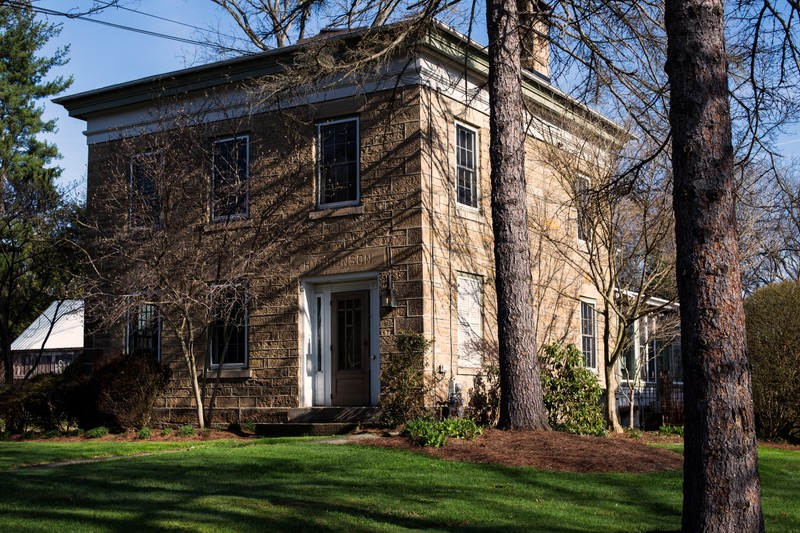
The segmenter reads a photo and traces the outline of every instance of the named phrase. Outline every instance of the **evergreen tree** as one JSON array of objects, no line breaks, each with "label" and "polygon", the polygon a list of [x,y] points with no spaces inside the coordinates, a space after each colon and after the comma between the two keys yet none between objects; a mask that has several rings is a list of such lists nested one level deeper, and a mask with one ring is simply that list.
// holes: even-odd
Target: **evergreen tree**
[{"label": "evergreen tree", "polygon": [[43,108],[39,102],[64,90],[71,84],[71,78],[55,77],[49,81],[45,80],[51,68],[65,65],[67,49],[60,49],[48,58],[36,55],[48,41],[60,31],[58,27],[35,20],[30,1],[0,5],[0,349],[3,355],[5,382],[10,383],[13,378],[10,344],[13,339],[46,305],[70,278],[70,261],[65,255],[74,230],[69,221],[74,209],[59,190],[56,181],[62,170],[52,164],[59,156],[56,146],[40,139],[40,134],[55,131],[55,122],[43,120]]}]

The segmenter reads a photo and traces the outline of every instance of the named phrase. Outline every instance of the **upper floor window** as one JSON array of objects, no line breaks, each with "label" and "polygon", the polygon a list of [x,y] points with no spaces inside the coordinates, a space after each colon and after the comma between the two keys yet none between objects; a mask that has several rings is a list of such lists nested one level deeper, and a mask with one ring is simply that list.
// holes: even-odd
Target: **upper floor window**
[{"label": "upper floor window", "polygon": [[223,220],[233,218],[244,218],[248,217],[249,191],[249,137],[245,135],[215,141],[213,147],[213,161],[211,191],[211,210],[212,220]]},{"label": "upper floor window", "polygon": [[586,367],[594,369],[597,367],[596,358],[596,312],[594,304],[581,301],[581,345]]},{"label": "upper floor window", "polygon": [[583,176],[578,176],[575,185],[575,197],[577,212],[577,235],[578,239],[587,242],[591,240],[591,223],[589,213],[590,183],[589,179]]},{"label": "upper floor window", "polygon": [[360,201],[360,153],[359,118],[342,119],[318,124],[318,206],[330,207],[354,205]]},{"label": "upper floor window", "polygon": [[457,204],[478,209],[479,192],[478,179],[477,136],[476,131],[461,125],[456,125],[456,196]]},{"label": "upper floor window", "polygon": [[209,337],[209,350],[211,366],[236,366],[243,367],[247,365],[248,342],[247,333],[248,327],[247,294],[245,289],[241,284],[223,287],[217,287],[212,297],[212,309],[213,313]]},{"label": "upper floor window", "polygon": [[162,172],[162,160],[160,152],[153,152],[136,155],[130,160],[130,177],[129,184],[130,202],[129,219],[130,227],[137,228],[161,225],[161,212],[160,197],[158,191],[158,182]]},{"label": "upper floor window", "polygon": [[144,355],[156,359],[160,359],[161,339],[161,324],[160,317],[156,305],[149,303],[143,303],[132,307],[128,313],[126,335],[126,352],[131,355]]}]

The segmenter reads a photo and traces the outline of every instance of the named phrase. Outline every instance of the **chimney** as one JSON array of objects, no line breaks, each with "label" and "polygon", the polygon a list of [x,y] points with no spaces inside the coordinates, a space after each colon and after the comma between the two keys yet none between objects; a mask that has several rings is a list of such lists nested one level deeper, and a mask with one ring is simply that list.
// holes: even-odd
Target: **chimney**
[{"label": "chimney", "polygon": [[521,63],[523,68],[537,72],[548,78],[550,73],[549,64],[549,15],[550,7],[541,0],[517,0],[521,49]]}]

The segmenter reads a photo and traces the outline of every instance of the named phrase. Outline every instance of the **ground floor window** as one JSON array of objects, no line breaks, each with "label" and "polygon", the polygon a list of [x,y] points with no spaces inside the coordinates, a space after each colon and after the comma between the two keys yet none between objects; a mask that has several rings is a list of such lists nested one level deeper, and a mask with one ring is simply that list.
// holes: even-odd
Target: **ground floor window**
[{"label": "ground floor window", "polygon": [[132,307],[129,311],[126,335],[126,353],[133,355],[144,355],[156,359],[160,359],[161,337],[161,323],[159,314],[156,305],[149,303],[143,303]]},{"label": "ground floor window", "polygon": [[458,298],[457,305],[458,327],[458,362],[459,368],[480,368],[482,364],[482,359],[479,345],[483,338],[482,321],[482,292],[483,280],[481,276],[469,274],[458,274],[457,289]]},{"label": "ground floor window", "polygon": [[581,301],[581,340],[582,352],[584,356],[586,368],[597,369],[596,356],[596,311],[593,303]]},{"label": "ground floor window", "polygon": [[242,286],[233,286],[215,290],[212,296],[213,317],[210,330],[209,341],[210,360],[212,366],[246,366],[247,362],[248,344],[247,331],[248,327],[247,298],[246,292]]}]

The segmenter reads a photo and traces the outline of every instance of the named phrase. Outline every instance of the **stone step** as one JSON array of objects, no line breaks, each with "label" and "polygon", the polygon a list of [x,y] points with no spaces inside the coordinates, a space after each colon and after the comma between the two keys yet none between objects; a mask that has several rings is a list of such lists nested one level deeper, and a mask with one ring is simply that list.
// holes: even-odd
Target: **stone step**
[{"label": "stone step", "polygon": [[379,407],[315,407],[311,408],[300,408],[290,409],[288,413],[288,422],[293,423],[346,423],[369,424],[378,422],[380,417],[381,411]]},{"label": "stone step", "polygon": [[304,423],[288,422],[286,423],[263,423],[255,425],[255,434],[259,436],[270,437],[322,436],[340,435],[350,433],[358,429],[361,425],[353,422],[341,423],[334,423],[330,422],[326,423],[317,422],[313,423]]}]

